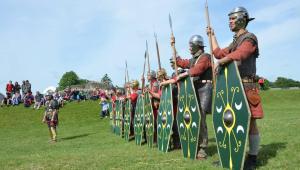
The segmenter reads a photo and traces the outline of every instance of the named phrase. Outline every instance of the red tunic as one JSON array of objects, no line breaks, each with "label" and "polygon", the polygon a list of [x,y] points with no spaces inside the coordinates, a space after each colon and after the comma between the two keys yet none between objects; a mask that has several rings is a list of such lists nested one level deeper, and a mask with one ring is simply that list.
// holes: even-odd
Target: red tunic
[{"label": "red tunic", "polygon": [[193,77],[199,76],[203,73],[210,67],[211,67],[211,62],[209,57],[206,57],[204,54],[191,68],[190,65],[190,60],[186,59],[177,58],[176,61],[178,66],[185,69],[189,69],[188,74]]},{"label": "red tunic", "polygon": [[13,87],[13,84],[7,84],[6,86],[6,90],[8,93],[12,93],[14,85]]},{"label": "red tunic", "polygon": [[[244,60],[250,56],[256,51],[257,47],[257,45],[254,45],[251,41],[246,39],[241,44],[234,52],[233,50],[230,54],[228,47],[223,49],[218,48],[213,51],[214,56],[218,59],[224,58],[226,56],[233,60],[240,61],[240,60]],[[260,119],[264,117],[261,101],[257,104],[252,104],[250,103],[254,103],[249,100],[251,93],[252,95],[254,94],[250,92],[253,91],[254,91],[259,98],[259,90],[255,84],[253,85],[248,86],[246,82],[246,85],[244,82],[244,87],[247,99],[250,107],[251,115],[252,118]]]}]

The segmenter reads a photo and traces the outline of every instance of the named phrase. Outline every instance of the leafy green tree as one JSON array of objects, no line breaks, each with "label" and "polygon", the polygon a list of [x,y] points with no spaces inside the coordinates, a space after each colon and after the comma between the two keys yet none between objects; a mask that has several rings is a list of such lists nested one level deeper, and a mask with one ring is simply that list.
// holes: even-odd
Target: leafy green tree
[{"label": "leafy green tree", "polygon": [[276,81],[274,83],[275,87],[283,88],[294,87],[300,87],[300,83],[299,81],[295,81],[295,80],[283,77],[278,77]]},{"label": "leafy green tree", "polygon": [[69,86],[74,85],[80,84],[79,83],[79,78],[75,72],[74,71],[70,71],[65,73],[64,73],[62,77],[59,82],[59,89],[62,90]]},{"label": "leafy green tree", "polygon": [[87,84],[89,81],[90,80],[84,79],[79,79],[79,80],[78,84],[83,85]]},{"label": "leafy green tree", "polygon": [[106,74],[101,78],[100,85],[103,89],[109,89],[113,87],[112,81],[108,75],[109,74]]},{"label": "leafy green tree", "polygon": [[270,80],[264,79],[264,86],[262,90],[266,90],[270,89],[270,85],[273,83],[269,81]]}]

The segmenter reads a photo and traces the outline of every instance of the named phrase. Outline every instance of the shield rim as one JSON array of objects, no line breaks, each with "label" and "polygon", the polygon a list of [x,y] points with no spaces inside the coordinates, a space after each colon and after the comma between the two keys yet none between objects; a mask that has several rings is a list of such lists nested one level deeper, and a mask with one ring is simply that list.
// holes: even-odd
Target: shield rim
[{"label": "shield rim", "polygon": [[[245,91],[242,83],[239,71],[237,65],[236,61],[234,61],[230,63],[227,65],[234,64],[235,72],[236,70],[238,80],[242,90],[241,90],[243,94],[246,104],[246,108],[247,108],[249,114],[248,119],[247,128],[249,132],[249,128],[251,115],[250,109],[248,101],[246,97]],[[214,80],[216,81],[213,90],[214,88],[213,93],[212,110],[212,114],[214,114],[215,110],[214,108],[216,91],[217,78]],[[244,168],[244,164],[245,158],[246,148],[244,150],[242,161],[241,168],[242,169]],[[222,168],[224,168],[222,162],[220,158],[221,158],[219,150],[219,147],[217,143],[217,149],[219,158],[219,162],[220,162]],[[215,132],[216,132],[214,123],[212,117],[213,128],[215,136],[216,144],[217,142],[217,138]],[[249,134],[247,131],[247,136],[245,140],[245,147],[248,143]],[[224,66],[227,67],[229,66]],[[213,118],[213,115],[212,116]]]},{"label": "shield rim", "polygon": [[[155,123],[154,119],[154,115],[153,111],[152,102],[150,97],[150,93],[148,92],[147,92],[144,94],[149,93],[147,94],[150,102],[150,106],[152,114],[153,122],[153,135],[152,146],[149,146],[148,141],[147,139],[147,146],[149,147],[153,147],[154,141],[154,132],[156,129],[154,127],[154,123]],[[145,101],[144,103],[144,109],[145,107]],[[147,137],[147,131],[146,133],[146,139]],[[146,127],[145,128],[146,130]]]},{"label": "shield rim", "polygon": [[[201,119],[201,117],[199,105],[195,90],[194,83],[192,77],[188,75],[188,76],[181,80],[182,81],[188,78],[190,79],[192,87],[195,97],[196,103],[197,103],[196,105],[198,112],[199,116],[199,120],[198,125],[199,125],[200,125]],[[197,144],[196,144],[198,148],[199,142],[199,136],[200,130],[200,126],[199,126],[198,127],[197,140]],[[180,88],[180,83],[178,83],[178,98],[179,99],[180,89],[181,87]],[[179,120],[178,118],[179,114],[178,114],[179,112],[177,112],[177,113],[176,117],[177,121],[177,127],[179,124]],[[180,140],[182,153],[183,153],[183,149],[182,145],[183,145],[181,141],[181,138],[179,137]],[[196,158],[197,152],[196,150],[194,157],[193,158],[189,157],[189,158],[194,159]],[[177,109],[177,111],[180,111],[179,110],[179,100],[178,100]],[[179,133],[179,129],[178,127],[178,131]]]},{"label": "shield rim", "polygon": [[[169,84],[168,85],[170,89],[171,103],[171,114],[173,121],[172,119],[171,126],[171,131],[172,133],[172,129],[174,122],[174,117],[173,102],[173,97],[172,90],[172,86],[173,85]],[[171,132],[168,138],[168,142],[166,150],[165,154],[166,153],[167,153],[170,146],[169,144],[171,137]],[[157,134],[158,132],[158,118],[157,120]],[[163,150],[160,150],[159,146],[158,145],[158,150],[163,152]],[[164,91],[163,89],[162,94]],[[159,108],[160,110],[160,107]]]},{"label": "shield rim", "polygon": [[[136,138],[136,133],[135,136],[135,141],[136,145],[140,145],[141,147],[143,138],[144,126],[144,97],[141,95],[139,95],[137,101],[141,98],[142,102],[142,107],[141,105],[142,111],[141,116],[143,116],[143,118],[141,130],[142,131],[141,134],[142,132],[141,140],[138,144]],[[134,116],[134,123],[134,125],[136,121],[135,120],[136,120]],[[136,113],[137,106],[135,109],[135,115]]]}]

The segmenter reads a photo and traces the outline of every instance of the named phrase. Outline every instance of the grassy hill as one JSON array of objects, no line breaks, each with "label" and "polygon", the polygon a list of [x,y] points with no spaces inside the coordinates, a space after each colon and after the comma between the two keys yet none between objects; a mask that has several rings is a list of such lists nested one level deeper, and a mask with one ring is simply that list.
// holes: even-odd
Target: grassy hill
[{"label": "grassy hill", "polygon": [[[87,101],[78,103],[68,103],[59,113],[60,122],[58,130],[58,142],[54,144],[48,143],[48,130],[45,124],[41,123],[43,111],[28,109],[21,106],[16,107],[0,108],[0,169],[141,169],[219,169],[211,164],[219,159],[218,158],[214,136],[212,129],[212,122],[211,115],[208,116],[209,134],[209,158],[204,161],[196,161],[184,159],[180,150],[176,150],[166,154],[159,152],[157,148],[150,149],[145,145],[141,146],[136,146],[134,141],[126,142],[121,138],[111,133],[108,119],[100,119],[98,102]],[[296,169],[300,167],[300,137],[299,133],[300,123],[300,90],[280,90],[276,91],[268,91],[262,93],[264,111],[266,117],[258,122],[261,133],[261,148],[259,156],[259,169]]]}]

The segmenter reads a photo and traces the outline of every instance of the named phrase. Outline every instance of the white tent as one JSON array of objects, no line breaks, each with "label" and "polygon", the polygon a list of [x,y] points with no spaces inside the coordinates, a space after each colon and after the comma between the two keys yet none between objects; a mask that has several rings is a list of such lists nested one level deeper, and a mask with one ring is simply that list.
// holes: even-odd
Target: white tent
[{"label": "white tent", "polygon": [[56,89],[56,87],[52,86],[50,86],[46,88],[43,92],[43,94],[50,93],[54,93]]}]

